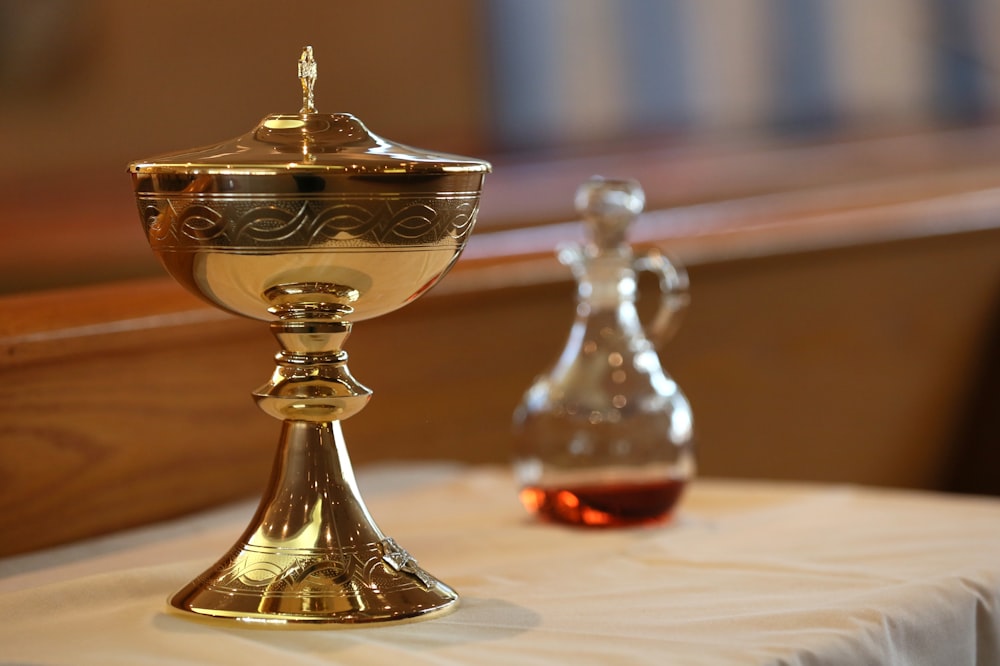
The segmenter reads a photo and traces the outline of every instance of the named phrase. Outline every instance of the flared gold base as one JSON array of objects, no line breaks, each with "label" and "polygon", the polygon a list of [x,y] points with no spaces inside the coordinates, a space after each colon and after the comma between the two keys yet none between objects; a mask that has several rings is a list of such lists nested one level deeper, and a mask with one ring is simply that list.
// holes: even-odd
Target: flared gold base
[{"label": "flared gold base", "polygon": [[[204,616],[240,621],[250,624],[284,625],[289,624],[344,625],[409,621],[434,617],[450,612],[458,606],[458,594],[439,581],[431,579],[428,587],[382,563],[381,548],[367,553],[329,553],[282,551],[261,552],[245,545],[226,561],[231,563],[210,570],[178,592],[169,602],[174,609]],[[366,557],[368,566],[360,566]]]},{"label": "flared gold base", "polygon": [[260,506],[245,533],[227,555],[176,594],[169,603],[175,609],[212,617],[267,624],[318,623],[350,625],[411,620],[439,615],[451,610],[459,603],[456,592],[419,567],[415,559],[378,529],[365,507],[358,492],[338,422],[318,423],[286,421],[272,477]]}]

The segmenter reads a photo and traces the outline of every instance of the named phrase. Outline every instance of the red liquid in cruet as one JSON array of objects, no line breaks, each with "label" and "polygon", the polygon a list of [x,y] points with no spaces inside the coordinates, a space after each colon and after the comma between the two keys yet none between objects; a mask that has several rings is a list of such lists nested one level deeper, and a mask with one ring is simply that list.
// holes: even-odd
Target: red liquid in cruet
[{"label": "red liquid in cruet", "polygon": [[520,500],[528,511],[546,520],[582,526],[613,527],[636,525],[659,522],[669,519],[687,484],[683,480],[668,480],[634,483],[622,482],[616,483],[545,488],[537,487],[524,487],[519,494]]}]

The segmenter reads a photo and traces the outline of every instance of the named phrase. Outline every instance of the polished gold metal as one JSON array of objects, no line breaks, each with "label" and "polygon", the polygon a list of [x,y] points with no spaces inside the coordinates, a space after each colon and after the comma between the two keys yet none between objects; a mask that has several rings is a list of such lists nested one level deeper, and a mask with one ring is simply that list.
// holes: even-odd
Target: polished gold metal
[{"label": "polished gold metal", "polygon": [[303,91],[303,105],[299,113],[313,113],[316,111],[314,103],[314,86],[318,73],[318,68],[313,56],[313,51],[311,46],[306,46],[301,54],[298,66],[298,75],[300,79]]},{"label": "polished gold metal", "polygon": [[311,47],[306,47],[297,67],[304,95],[301,113],[268,116],[251,132],[228,142],[129,164],[139,210],[150,247],[171,275],[195,294],[228,312],[269,322],[280,347],[271,379],[252,394],[260,409],[284,423],[272,475],[258,510],[242,537],[223,558],[174,596],[170,605],[182,611],[249,622],[354,624],[415,619],[449,611],[458,601],[455,591],[425,571],[410,554],[377,528],[358,491],[339,423],[365,407],[372,392],[351,375],[343,346],[355,322],[385,314],[414,300],[440,280],[458,258],[475,223],[483,179],[491,166],[485,161],[412,149],[375,136],[351,114],[319,114],[312,105],[316,66]]}]

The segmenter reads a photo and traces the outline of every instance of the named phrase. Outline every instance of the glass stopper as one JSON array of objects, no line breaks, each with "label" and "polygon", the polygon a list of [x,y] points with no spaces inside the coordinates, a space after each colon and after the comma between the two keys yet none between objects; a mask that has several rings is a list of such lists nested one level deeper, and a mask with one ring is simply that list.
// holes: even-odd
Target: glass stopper
[{"label": "glass stopper", "polygon": [[645,203],[644,191],[636,180],[616,180],[594,177],[579,186],[575,200],[576,209],[585,221],[590,240],[600,249],[615,249],[625,244],[627,229],[642,211]]}]

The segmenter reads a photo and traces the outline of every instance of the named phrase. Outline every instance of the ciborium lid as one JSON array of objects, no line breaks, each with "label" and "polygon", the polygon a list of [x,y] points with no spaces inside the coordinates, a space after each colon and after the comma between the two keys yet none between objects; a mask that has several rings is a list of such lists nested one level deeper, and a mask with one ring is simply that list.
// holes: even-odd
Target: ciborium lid
[{"label": "ciborium lid", "polygon": [[[483,160],[423,150],[390,141],[371,132],[360,119],[349,113],[320,113],[315,109],[313,91],[317,70],[311,47],[306,46],[298,63],[298,70],[303,93],[303,105],[298,114],[272,114],[267,116],[251,131],[233,139],[208,146],[166,154],[129,163],[129,171],[138,177],[139,191],[170,189],[182,184],[171,180],[145,179],[141,175],[190,175],[252,177],[258,186],[260,177],[293,176],[301,187],[303,176],[436,176],[454,174],[484,174],[490,172],[490,164]],[[213,191],[226,191],[228,181],[224,178],[212,178]],[[306,179],[306,187],[315,187],[320,183]]]}]

